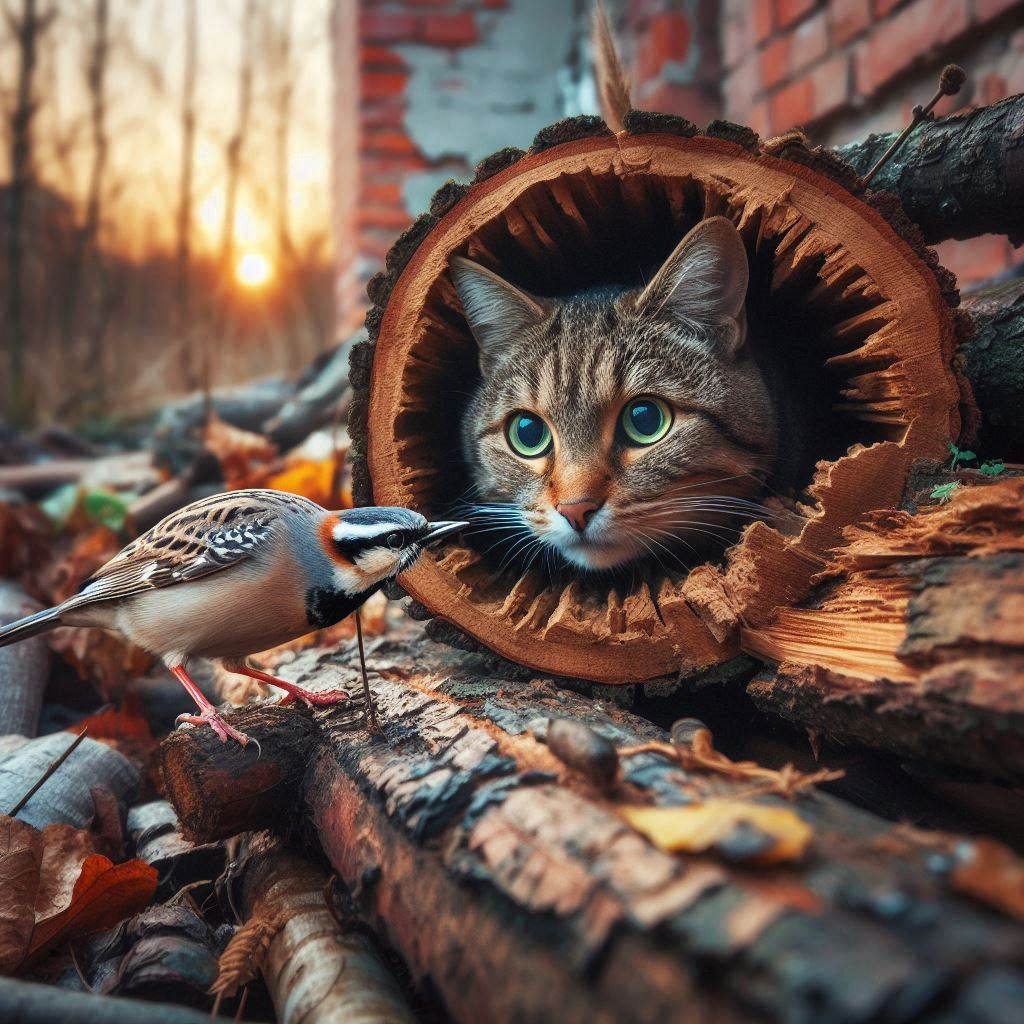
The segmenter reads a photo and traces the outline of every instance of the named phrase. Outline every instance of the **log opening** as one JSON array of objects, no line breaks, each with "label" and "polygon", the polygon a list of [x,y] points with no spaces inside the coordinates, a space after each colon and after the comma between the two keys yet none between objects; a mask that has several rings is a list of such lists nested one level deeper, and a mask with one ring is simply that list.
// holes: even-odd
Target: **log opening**
[{"label": "log opening", "polygon": [[910,459],[941,454],[959,431],[960,388],[951,366],[955,329],[947,278],[927,264],[928,254],[906,241],[873,206],[818,170],[713,138],[623,134],[579,139],[524,156],[499,173],[435,198],[435,213],[419,221],[392,253],[388,273],[370,284],[378,309],[367,318],[374,344],[368,403],[356,402],[352,428],[373,484],[356,497],[381,504],[404,504],[441,517],[468,485],[457,453],[460,413],[476,375],[476,352],[447,269],[451,255],[468,256],[537,294],[562,295],[602,282],[640,283],[695,222],[720,213],[734,220],[746,244],[751,270],[748,312],[759,358],[784,371],[808,414],[810,446],[793,468],[768,482],[771,491],[789,496],[800,513],[749,529],[722,562],[679,575],[653,571],[633,584],[565,579],[512,566],[500,572],[498,558],[463,542],[425,559],[402,579],[404,588],[435,614],[507,657],[546,671],[611,682],[630,682],[714,664],[734,653],[738,621],[755,619],[774,601],[805,590],[821,555],[861,513],[896,500]]}]

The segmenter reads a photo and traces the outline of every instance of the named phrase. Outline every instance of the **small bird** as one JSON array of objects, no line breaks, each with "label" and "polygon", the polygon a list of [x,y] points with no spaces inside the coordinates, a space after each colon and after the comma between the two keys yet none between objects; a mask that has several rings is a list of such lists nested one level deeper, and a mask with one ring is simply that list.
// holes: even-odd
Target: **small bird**
[{"label": "small bird", "polygon": [[198,706],[199,713],[178,718],[193,725],[208,723],[224,743],[229,736],[245,745],[249,738],[226,722],[187,673],[186,660],[193,656],[220,660],[227,668],[287,691],[281,704],[300,699],[314,706],[331,705],[349,697],[344,691],[314,692],[253,668],[246,657],[338,622],[355,611],[386,582],[413,564],[423,549],[468,525],[457,521],[428,522],[422,515],[402,507],[371,507],[332,512],[299,495],[266,489],[245,489],[213,495],[182,508],[127,545],[85,582],[78,593],[63,603],[0,628],[0,648],[60,626],[99,627],[118,632],[133,643],[161,657]]}]

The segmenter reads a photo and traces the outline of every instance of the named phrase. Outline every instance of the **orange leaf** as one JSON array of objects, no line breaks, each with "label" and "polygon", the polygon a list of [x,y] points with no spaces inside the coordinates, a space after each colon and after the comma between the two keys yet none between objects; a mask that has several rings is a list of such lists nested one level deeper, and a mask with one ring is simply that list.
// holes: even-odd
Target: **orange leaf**
[{"label": "orange leaf", "polygon": [[1015,855],[1010,848],[994,840],[982,837],[971,841],[969,853],[956,867],[952,873],[951,882],[954,889],[968,894],[1011,916],[1024,920],[1024,860]]},{"label": "orange leaf", "polygon": [[302,495],[326,507],[332,507],[334,502],[331,496],[336,464],[332,458],[320,461],[302,460],[294,462],[281,471],[269,477],[262,486]]},{"label": "orange leaf", "polygon": [[157,884],[157,870],[138,859],[115,865],[103,855],[93,854],[86,858],[74,887],[70,904],[63,911],[37,924],[29,948],[30,957],[82,935],[111,927],[145,907],[153,899]]}]

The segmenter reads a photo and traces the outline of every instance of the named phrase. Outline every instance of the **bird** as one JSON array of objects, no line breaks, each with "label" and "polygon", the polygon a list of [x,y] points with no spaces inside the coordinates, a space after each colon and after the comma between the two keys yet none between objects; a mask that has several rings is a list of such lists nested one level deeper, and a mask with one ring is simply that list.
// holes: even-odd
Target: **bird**
[{"label": "bird", "polygon": [[286,691],[281,704],[299,699],[313,706],[329,706],[349,697],[344,691],[311,691],[251,666],[248,656],[331,625],[358,610],[369,597],[416,561],[423,549],[469,525],[460,521],[429,521],[418,512],[402,507],[364,507],[332,512],[300,495],[268,489],[241,489],[205,497],[174,512],[127,545],[83,583],[78,592],[64,602],[0,628],[0,648],[61,626],[102,627],[159,656],[197,705],[198,713],[179,716],[179,723],[210,726],[223,743],[230,738],[246,745],[250,738],[230,724],[208,700],[186,670],[190,657],[218,660],[227,668]]}]

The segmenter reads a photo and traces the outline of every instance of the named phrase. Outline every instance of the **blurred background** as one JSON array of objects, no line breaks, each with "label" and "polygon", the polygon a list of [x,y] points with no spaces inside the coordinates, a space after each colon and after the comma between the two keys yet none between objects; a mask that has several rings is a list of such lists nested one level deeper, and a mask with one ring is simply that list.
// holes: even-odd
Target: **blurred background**
[{"label": "blurred background", "polygon": [[[4,0],[0,25],[0,275],[3,419],[17,427],[63,423],[91,429],[139,418],[179,395],[267,378],[289,380],[356,330],[363,316],[365,284],[392,242],[448,178],[468,178],[477,160],[506,145],[528,146],[537,129],[564,116],[595,111],[587,0],[28,0]],[[702,126],[719,117],[749,125],[765,137],[802,125],[816,142],[833,145],[905,126],[914,105],[930,98],[940,66],[954,59],[970,72],[965,92],[939,106],[938,114],[1024,91],[1024,3],[1012,0],[611,0],[610,6],[640,107],[680,114]],[[940,256],[966,287],[1010,271],[1023,257],[1002,236],[940,246]]]}]

